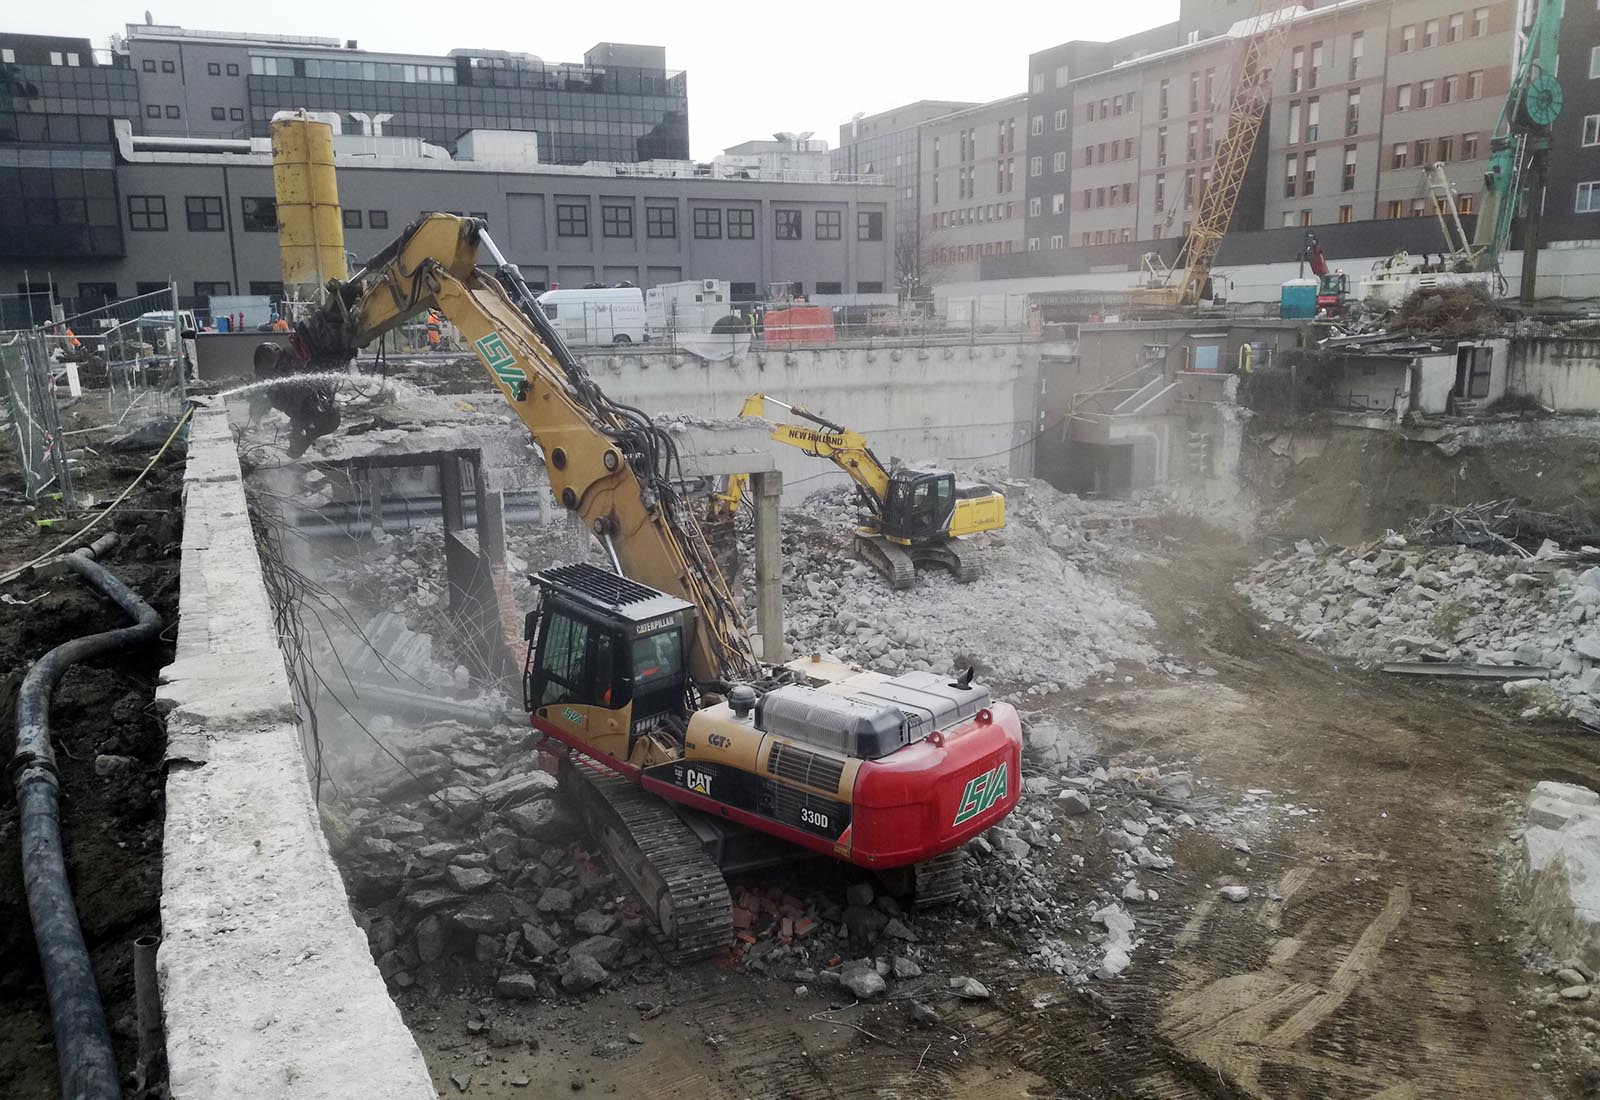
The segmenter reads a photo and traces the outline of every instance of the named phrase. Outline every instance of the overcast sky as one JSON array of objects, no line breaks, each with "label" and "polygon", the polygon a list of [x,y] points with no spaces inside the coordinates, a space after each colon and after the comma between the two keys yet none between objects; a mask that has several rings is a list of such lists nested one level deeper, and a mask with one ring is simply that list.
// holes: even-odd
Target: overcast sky
[{"label": "overcast sky", "polygon": [[[378,6],[331,4],[323,0],[280,0],[264,5],[220,5],[211,0],[164,0],[150,10],[155,21],[198,29],[285,33],[357,39],[363,49],[441,54],[456,46],[531,52],[550,62],[580,61],[585,50],[602,40],[664,45],[669,68],[688,71],[691,154],[707,160],[727,146],[781,131],[810,131],[836,145],[839,125],[857,112],[872,113],[922,98],[982,101],[1025,91],[1027,54],[1070,39],[1108,39],[1176,18],[1179,0],[1063,0],[1054,4],[1008,0],[980,4],[847,3],[831,0],[802,4],[714,5],[628,2],[539,4],[397,0]],[[73,0],[66,4],[15,3],[0,21],[6,31],[88,36],[97,47],[126,23],[143,21],[145,7],[102,0]]]}]

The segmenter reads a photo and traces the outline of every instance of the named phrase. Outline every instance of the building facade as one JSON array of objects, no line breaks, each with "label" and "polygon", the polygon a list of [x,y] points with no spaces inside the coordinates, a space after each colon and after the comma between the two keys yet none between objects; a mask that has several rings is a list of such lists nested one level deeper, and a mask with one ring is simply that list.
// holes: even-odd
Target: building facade
[{"label": "building facade", "polygon": [[[1474,211],[1491,133],[1510,80],[1518,3],[1513,0],[1345,0],[1327,4],[1300,3],[1272,77],[1272,98],[1232,223],[1235,230],[1323,225],[1433,214],[1423,176],[1428,166],[1443,161],[1461,211]],[[1029,58],[1028,201],[1024,251],[1047,251],[1186,238],[1211,174],[1254,7],[1219,0],[1183,4],[1179,21],[1112,43],[1073,42],[1033,54]],[[984,262],[986,277],[1004,277],[1008,261]],[[1035,271],[1038,262],[1013,264]]]},{"label": "building facade", "polygon": [[[417,143],[403,138],[336,137],[336,159],[347,249],[360,259],[372,255],[421,214],[436,209],[484,218],[497,244],[535,289],[629,282],[643,287],[686,279],[728,279],[735,301],[761,301],[775,283],[806,295],[880,294],[892,289],[892,194],[886,186],[845,183],[805,184],[698,176],[667,165],[640,165],[622,176],[611,166],[539,168],[519,172],[442,155],[418,156]],[[137,138],[121,124],[113,198],[124,244],[118,254],[90,256],[0,255],[0,289],[40,292],[48,285],[57,299],[81,307],[179,282],[179,296],[202,309],[211,295],[282,293],[269,140],[257,139],[241,152],[183,150]]]},{"label": "building facade", "polygon": [[21,97],[20,112],[38,114],[59,113],[44,101],[94,98],[103,74],[112,116],[129,118],[140,135],[227,138],[264,137],[275,112],[301,108],[339,114],[347,132],[417,138],[452,149],[460,134],[476,129],[537,131],[544,161],[551,163],[688,159],[687,74],[667,70],[663,47],[602,43],[587,52],[582,64],[548,63],[532,55],[498,50],[452,50],[446,55],[379,54],[334,39],[272,34],[217,32],[162,25],[130,24],[109,51],[90,51],[87,39],[51,40],[35,36],[0,34],[0,48],[15,54],[20,77],[40,87],[40,95]]},{"label": "building facade", "polygon": [[[897,215],[893,228],[894,245],[901,267],[913,272],[921,251],[921,179],[919,127],[923,123],[978,104],[962,101],[922,100],[873,115],[858,117],[840,127],[838,146],[831,152],[833,172],[846,177],[879,176],[895,191]],[[897,278],[897,286],[905,281]]]},{"label": "building facade", "polygon": [[1571,0],[1565,4],[1559,39],[1558,73],[1563,92],[1563,106],[1553,128],[1541,232],[1544,241],[1600,241],[1600,9]]},{"label": "building facade", "polygon": [[901,271],[924,284],[976,278],[982,257],[1009,254],[1022,248],[1025,172],[1027,158],[1026,95],[1017,95],[930,120],[919,127],[920,194],[922,201],[922,223],[914,272]]}]

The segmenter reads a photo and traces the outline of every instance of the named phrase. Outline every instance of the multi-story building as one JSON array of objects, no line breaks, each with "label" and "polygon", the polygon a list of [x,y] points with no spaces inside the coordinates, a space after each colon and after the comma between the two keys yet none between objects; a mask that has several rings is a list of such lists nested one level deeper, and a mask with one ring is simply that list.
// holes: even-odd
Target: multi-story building
[{"label": "multi-story building", "polygon": [[[1112,43],[1072,41],[1029,56],[1027,196],[1025,247],[1032,251],[1068,247],[1072,230],[1101,234],[1100,243],[1121,238],[1122,229],[1133,227],[1121,185],[1137,182],[1127,177],[1136,162],[1123,155],[1137,117],[1129,108],[1140,100],[1137,87],[1106,89],[1104,113],[1096,101],[1079,104],[1073,82],[1087,74],[1104,72],[1140,54],[1173,46],[1179,40],[1178,23],[1163,25]],[[1101,144],[1106,145],[1104,158],[1096,158]],[[1081,214],[1082,225],[1070,225]],[[1087,178],[1078,180],[1080,167]]]},{"label": "multi-story building", "polygon": [[1600,241],[1600,11],[1597,6],[1569,0],[1564,7],[1559,39],[1558,75],[1563,93],[1563,106],[1553,127],[1544,202],[1541,235],[1545,242]]},{"label": "multi-story building", "polygon": [[1432,205],[1418,191],[1418,182],[1427,166],[1441,161],[1458,192],[1461,212],[1472,213],[1485,167],[1489,142],[1509,87],[1515,43],[1517,3],[1454,0],[1396,0],[1374,6],[1387,10],[1387,34],[1384,40],[1381,140],[1375,209],[1369,214],[1357,207],[1356,217],[1392,218],[1433,215]]},{"label": "multi-story building", "polygon": [[[1465,213],[1474,210],[1489,138],[1509,83],[1517,0],[1351,0],[1319,5],[1302,0],[1272,75],[1272,98],[1233,220],[1234,231],[1432,215],[1422,174],[1428,165],[1444,161]],[[1071,42],[1029,56],[1027,252],[1058,250],[1186,237],[1212,170],[1254,6],[1200,0],[1182,5],[1179,21],[1110,43]],[[1007,260],[983,265],[991,277],[1002,277]],[[1040,261],[1016,261],[1012,266],[1041,271]]]},{"label": "multi-story building", "polygon": [[[533,289],[626,281],[645,287],[685,279],[729,279],[734,300],[760,300],[774,283],[789,284],[803,294],[880,294],[892,288],[892,260],[886,227],[893,213],[888,187],[847,183],[783,183],[701,175],[672,161],[641,165],[540,166],[510,171],[500,159],[479,163],[407,139],[344,136],[334,139],[347,248],[359,257],[373,254],[422,213],[437,209],[483,218],[507,259],[518,264]],[[269,139],[255,139],[236,151],[210,151],[205,144],[134,137],[126,123],[118,123],[115,211],[123,220],[115,253],[73,257],[12,253],[0,232],[0,286],[22,286],[25,270],[37,293],[48,278],[58,299],[109,300],[178,281],[180,295],[203,307],[209,295],[282,293]],[[469,150],[484,143],[481,130],[461,144]]]},{"label": "multi-story building", "polygon": [[[341,114],[350,132],[418,138],[453,150],[457,136],[472,129],[529,130],[540,133],[542,159],[550,164],[688,158],[686,74],[667,70],[663,47],[602,43],[587,52],[582,64],[547,63],[532,55],[495,50],[452,50],[446,55],[381,54],[357,49],[354,41],[275,34],[215,32],[160,25],[130,24],[109,51],[92,52],[86,39],[51,40],[32,36],[0,35],[0,47],[14,53],[20,76],[65,98],[84,98],[69,89],[83,87],[98,95],[101,75],[118,74],[106,87],[124,97],[118,111],[142,135],[230,138],[263,137],[275,112],[302,107]],[[137,110],[126,110],[129,82],[136,84]]]},{"label": "multi-story building", "polygon": [[[543,163],[552,144],[610,132],[605,118],[549,119],[554,134],[488,126],[456,130],[479,112],[490,122],[502,118],[488,100],[512,102],[518,94],[473,83],[453,84],[460,112],[412,115],[408,126],[449,133],[450,148],[407,135],[377,108],[394,102],[364,100],[367,76],[327,76],[320,69],[301,78],[307,90],[326,82],[343,107],[315,97],[293,105],[328,108],[345,133],[336,139],[348,245],[359,257],[372,253],[424,210],[448,210],[485,217],[507,256],[520,264],[533,284],[631,281],[643,286],[686,278],[726,278],[739,299],[760,299],[773,284],[786,283],[808,294],[880,294],[894,286],[892,247],[894,195],[885,184],[749,178],[752,173],[677,160],[638,161],[635,142],[625,158],[576,166]],[[130,38],[125,52],[91,50],[88,40],[0,35],[0,290],[52,294],[82,307],[178,280],[182,296],[201,305],[214,293],[276,293],[280,288],[269,140],[255,78],[243,86],[250,136],[152,134],[154,95],[176,100],[177,124],[189,113],[192,70],[227,81],[229,63],[242,69],[287,50],[342,55],[349,51],[284,41],[208,44],[197,31],[174,40]],[[633,59],[635,47],[598,47],[590,59]],[[422,79],[401,71],[374,70],[377,83]],[[242,50],[236,63],[212,58],[211,49]],[[174,56],[141,56],[158,42]],[[145,85],[146,59],[154,63],[156,82]],[[632,143],[635,130],[620,124],[616,132]]]},{"label": "multi-story building", "polygon": [[893,228],[894,246],[902,267],[915,268],[920,249],[921,170],[918,128],[922,123],[978,104],[960,101],[922,100],[870,116],[859,116],[840,126],[838,147],[831,152],[834,173],[849,177],[879,176],[895,190],[897,215]]},{"label": "multi-story building", "polygon": [[1024,218],[1024,174],[1027,156],[1026,95],[1017,95],[940,117],[921,125],[919,150],[922,227],[913,271],[902,258],[902,282],[913,282],[919,287],[939,281],[976,279],[980,258],[1020,251]]}]

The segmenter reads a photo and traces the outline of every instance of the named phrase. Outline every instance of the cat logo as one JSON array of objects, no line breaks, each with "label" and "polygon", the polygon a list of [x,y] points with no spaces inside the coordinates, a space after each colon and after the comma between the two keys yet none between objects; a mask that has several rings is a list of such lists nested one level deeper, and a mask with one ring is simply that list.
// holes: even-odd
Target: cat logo
[{"label": "cat logo", "polygon": [[710,798],[712,791],[712,775],[707,772],[691,768],[685,770],[685,784],[688,790]]},{"label": "cat logo", "polygon": [[707,736],[707,743],[712,747],[718,749],[727,749],[731,744],[731,739],[725,735],[714,733]]}]

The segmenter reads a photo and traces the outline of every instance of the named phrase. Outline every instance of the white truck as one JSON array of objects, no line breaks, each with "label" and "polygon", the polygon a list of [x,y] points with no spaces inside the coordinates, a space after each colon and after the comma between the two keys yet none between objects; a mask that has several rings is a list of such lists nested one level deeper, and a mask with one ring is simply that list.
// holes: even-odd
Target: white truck
[{"label": "white truck", "polygon": [[574,345],[620,345],[646,342],[652,332],[647,321],[643,291],[636,287],[581,289],[555,289],[540,294],[537,300],[547,316],[556,326],[568,343]]},{"label": "white truck", "polygon": [[646,292],[646,314],[652,333],[656,335],[671,333],[708,333],[713,331],[718,322],[733,315],[729,282],[717,279],[696,279],[659,284]]}]

